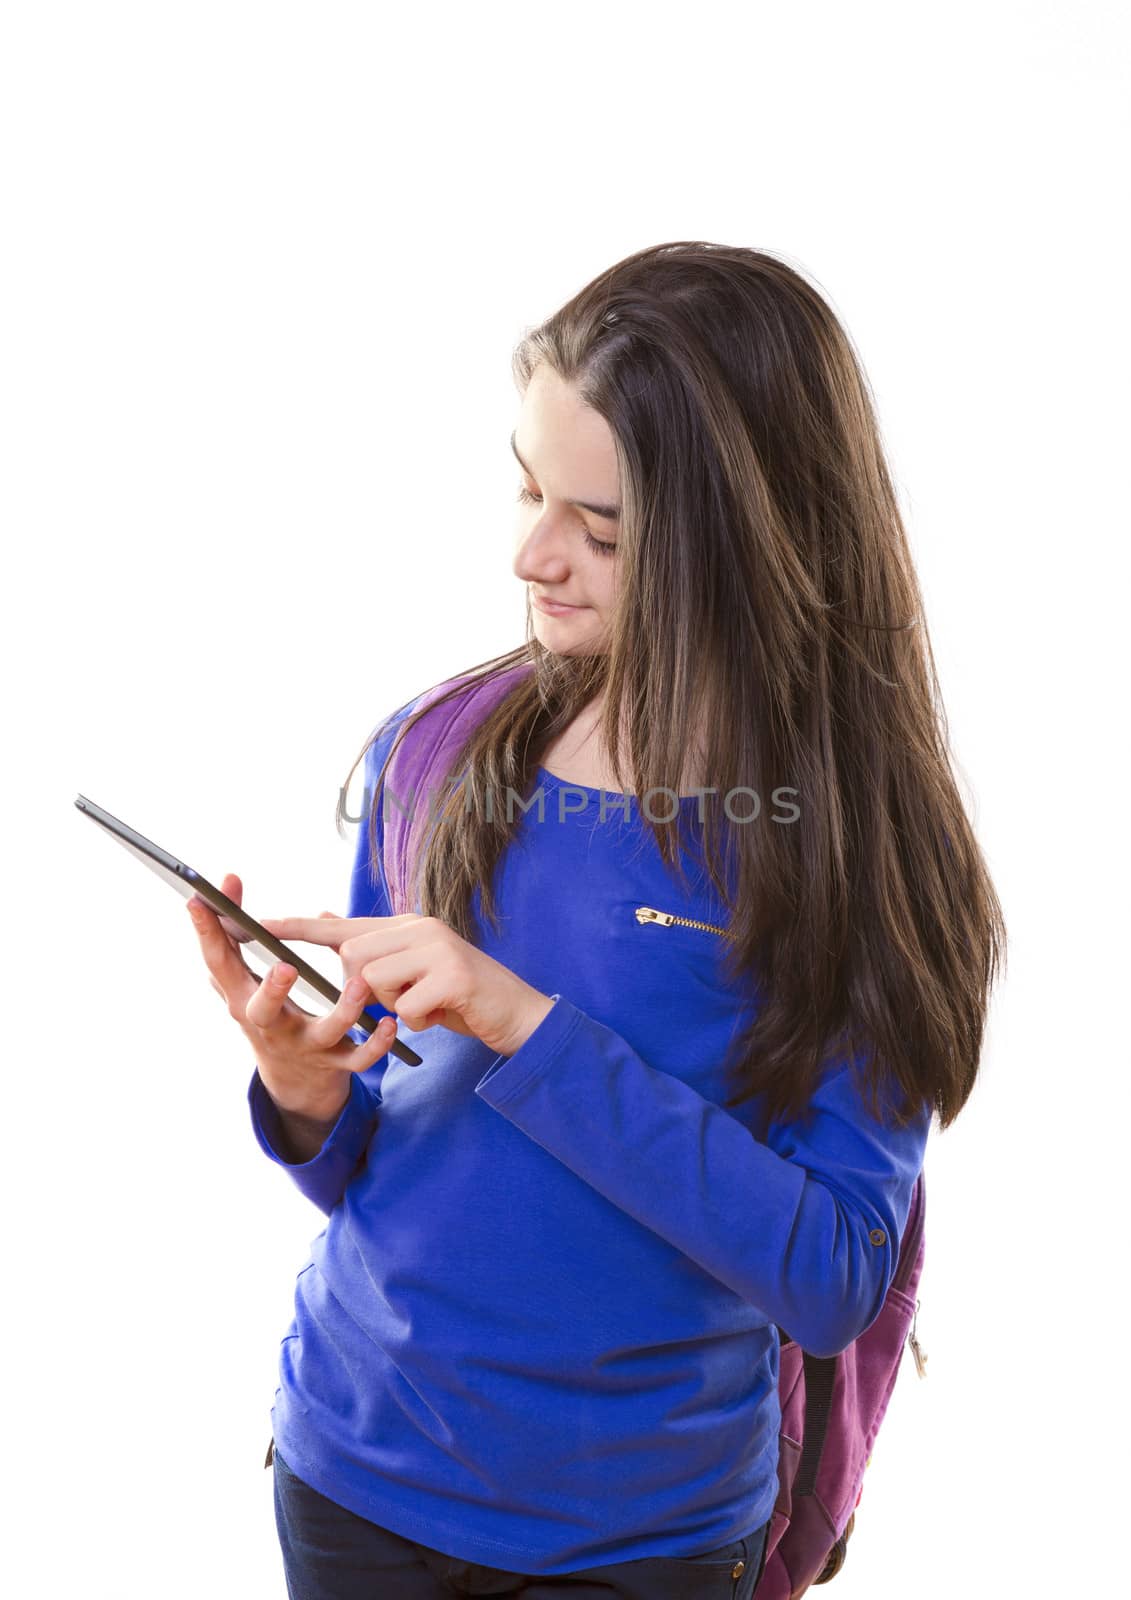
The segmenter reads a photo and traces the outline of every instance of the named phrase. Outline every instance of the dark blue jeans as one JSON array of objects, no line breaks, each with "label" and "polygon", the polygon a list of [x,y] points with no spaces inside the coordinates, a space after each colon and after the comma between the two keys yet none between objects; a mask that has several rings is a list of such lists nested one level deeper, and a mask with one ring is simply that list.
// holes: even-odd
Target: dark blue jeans
[{"label": "dark blue jeans", "polygon": [[685,1557],[651,1557],[540,1577],[461,1560],[391,1532],[324,1497],[293,1474],[275,1448],[273,1464],[276,1520],[290,1600],[449,1600],[449,1596],[510,1595],[532,1600],[572,1600],[727,1600],[751,1600],[762,1568],[768,1524],[711,1552]]}]

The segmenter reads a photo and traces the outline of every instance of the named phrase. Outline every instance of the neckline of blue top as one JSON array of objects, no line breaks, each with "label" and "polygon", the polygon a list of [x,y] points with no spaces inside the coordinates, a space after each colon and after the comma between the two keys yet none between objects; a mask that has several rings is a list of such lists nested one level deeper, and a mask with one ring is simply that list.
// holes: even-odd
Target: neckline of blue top
[{"label": "neckline of blue top", "polygon": [[[542,766],[537,764],[534,772],[552,788],[576,790],[588,796],[599,797],[603,794],[609,802],[619,801],[627,798],[630,804],[634,804],[636,797],[632,795],[626,796],[619,792],[585,785],[561,778]],[[700,800],[700,795],[679,796],[681,807],[697,806]],[[664,798],[654,799],[651,803],[654,809],[668,807],[670,803],[666,798],[668,791],[661,791],[656,793]]]}]

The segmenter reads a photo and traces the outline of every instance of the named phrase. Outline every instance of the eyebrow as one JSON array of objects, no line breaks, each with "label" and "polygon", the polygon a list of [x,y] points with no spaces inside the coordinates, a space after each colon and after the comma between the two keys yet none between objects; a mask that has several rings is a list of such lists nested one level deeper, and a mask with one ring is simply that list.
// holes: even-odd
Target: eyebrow
[{"label": "eyebrow", "polygon": [[[590,503],[578,500],[570,500],[565,503],[577,508],[585,510],[603,519],[611,521],[618,521],[620,514],[620,506],[608,504]],[[517,460],[530,477],[535,478],[534,474],[523,459],[518,450],[516,443],[516,430],[510,435],[510,445]]]}]

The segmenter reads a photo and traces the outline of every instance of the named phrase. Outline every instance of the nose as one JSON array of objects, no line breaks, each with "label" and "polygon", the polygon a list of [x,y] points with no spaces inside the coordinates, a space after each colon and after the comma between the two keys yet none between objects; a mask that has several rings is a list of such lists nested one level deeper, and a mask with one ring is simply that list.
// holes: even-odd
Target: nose
[{"label": "nose", "polygon": [[570,570],[566,542],[560,531],[555,529],[552,520],[542,514],[519,539],[512,566],[515,575],[523,581],[544,583],[548,586],[560,586],[568,580]]}]

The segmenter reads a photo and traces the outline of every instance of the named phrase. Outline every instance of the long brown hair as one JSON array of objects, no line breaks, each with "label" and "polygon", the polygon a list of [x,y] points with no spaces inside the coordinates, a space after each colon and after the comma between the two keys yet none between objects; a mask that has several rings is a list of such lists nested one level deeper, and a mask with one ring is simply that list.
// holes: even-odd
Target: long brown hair
[{"label": "long brown hair", "polygon": [[[602,692],[601,733],[621,791],[637,797],[681,783],[688,748],[702,749],[712,789],[795,790],[796,821],[726,827],[716,804],[703,805],[702,850],[711,881],[729,910],[731,976],[756,975],[762,1004],[732,1056],[737,1072],[728,1108],[763,1093],[763,1125],[804,1115],[820,1073],[846,1053],[854,1059],[873,1112],[902,1126],[927,1101],[947,1128],[973,1090],[991,987],[1006,953],[1003,914],[951,770],[946,725],[919,588],[862,366],[830,306],[796,269],[766,251],[683,240],[643,249],[604,271],[543,323],[525,332],[512,357],[519,388],[545,362],[606,420],[616,444],[621,508],[616,601],[605,653],[567,656],[546,651],[533,633],[528,597],[525,644],[469,670],[478,677],[529,662],[532,668],[476,729],[451,768],[451,797],[415,879],[421,909],[475,942],[470,896],[479,885],[483,916],[499,929],[492,891],[495,868],[521,820],[479,797],[530,788],[542,751]],[[642,812],[667,865],[683,876],[685,806],[671,822],[656,820],[654,800]],[[370,837],[384,789],[385,763],[371,800]]]}]

